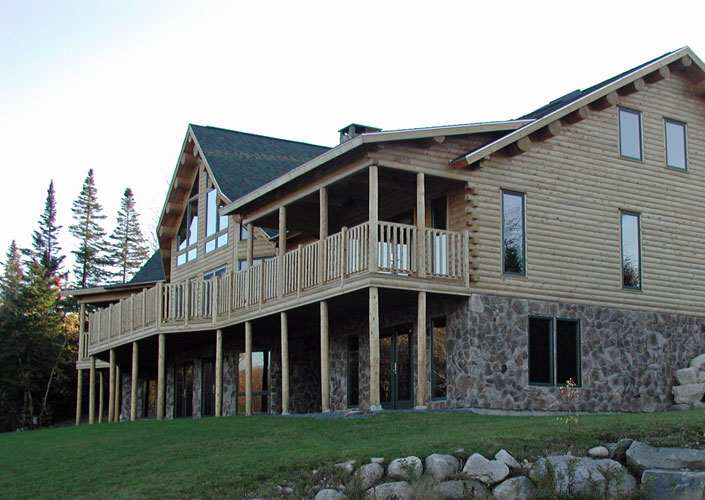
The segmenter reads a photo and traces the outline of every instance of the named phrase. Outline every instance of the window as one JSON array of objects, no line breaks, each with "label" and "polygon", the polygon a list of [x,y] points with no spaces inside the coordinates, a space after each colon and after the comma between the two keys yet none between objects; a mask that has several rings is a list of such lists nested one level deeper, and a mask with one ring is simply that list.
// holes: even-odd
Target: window
[{"label": "window", "polygon": [[577,385],[581,385],[580,351],[580,326],[579,321],[546,317],[529,317],[529,384],[550,386],[566,384],[569,379]]},{"label": "window", "polygon": [[246,241],[248,238],[248,231],[246,225],[242,224],[240,224],[239,235],[239,240],[242,241]]},{"label": "window", "polygon": [[502,191],[502,226],[503,248],[503,272],[506,274],[511,274],[524,276],[526,274],[525,263],[525,224],[524,201],[524,194],[507,191]]},{"label": "window", "polygon": [[624,288],[637,289],[641,289],[641,260],[640,237],[640,214],[629,212],[621,212],[621,232],[622,254],[622,284]]},{"label": "window", "polygon": [[637,111],[621,108],[620,107],[619,112],[620,148],[620,153],[622,157],[634,159],[638,160],[642,160],[642,144],[641,121],[641,113]]},{"label": "window", "polygon": [[216,269],[205,274],[204,273],[203,279],[205,280],[209,280],[215,277],[220,278],[222,278],[225,274],[226,270],[225,266],[220,268]]},{"label": "window", "polygon": [[198,194],[199,176],[197,175],[191,192],[191,196],[187,204],[180,226],[177,236],[177,267],[197,258],[198,224]]},{"label": "window", "polygon": [[[245,259],[239,259],[238,262],[238,271],[241,271],[247,269],[247,260]],[[263,259],[261,258],[253,258],[252,266],[255,266],[260,263]],[[268,260],[272,257],[266,257],[264,260]]]},{"label": "window", "polygon": [[666,119],[665,124],[666,154],[666,158],[667,166],[683,170],[687,169],[686,125],[683,123]]},{"label": "window", "polygon": [[348,366],[347,389],[347,403],[348,407],[355,407],[359,405],[359,340],[358,336],[355,335],[348,337]]},{"label": "window", "polygon": [[[252,354],[252,410],[253,414],[264,413],[269,413],[269,380],[271,356],[269,351],[254,351]],[[238,353],[237,376],[236,411],[237,414],[246,414],[246,399],[245,395],[246,385],[246,353]]]},{"label": "window", "polygon": [[218,202],[218,195],[216,189],[210,189],[207,194],[206,215],[206,241],[205,252],[208,253],[216,249],[227,245],[228,241],[228,216],[218,215],[218,208],[223,205]]},{"label": "window", "polygon": [[446,383],[447,385],[446,370],[447,355],[446,346],[446,317],[440,317],[431,319],[431,358],[432,362],[431,367],[432,399],[446,399]]}]

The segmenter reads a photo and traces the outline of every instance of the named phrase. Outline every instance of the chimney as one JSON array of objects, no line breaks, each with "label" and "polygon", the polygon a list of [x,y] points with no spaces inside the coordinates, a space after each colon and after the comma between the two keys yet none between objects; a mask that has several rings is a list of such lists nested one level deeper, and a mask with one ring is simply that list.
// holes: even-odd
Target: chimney
[{"label": "chimney", "polygon": [[370,133],[379,132],[383,129],[353,123],[339,130],[340,136],[340,144],[341,144],[357,136],[366,133]]}]

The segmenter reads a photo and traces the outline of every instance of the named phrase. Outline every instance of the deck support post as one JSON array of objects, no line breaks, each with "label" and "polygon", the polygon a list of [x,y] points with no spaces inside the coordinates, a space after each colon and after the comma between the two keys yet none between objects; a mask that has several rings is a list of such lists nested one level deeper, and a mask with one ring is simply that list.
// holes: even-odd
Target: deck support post
[{"label": "deck support post", "polygon": [[116,384],[115,385],[116,372],[116,354],[114,349],[110,349],[109,354],[109,361],[110,365],[109,370],[109,387],[108,402],[108,422],[113,422],[114,413],[115,397],[115,390]]},{"label": "deck support post", "polygon": [[104,414],[104,373],[103,375],[104,370],[99,370],[99,394],[98,417],[98,423],[102,423]]},{"label": "deck support post", "polygon": [[321,374],[321,392],[322,412],[326,413],[330,411],[330,389],[329,356],[329,328],[328,305],[328,301],[320,301],[320,352]]},{"label": "deck support post", "polygon": [[95,385],[96,363],[94,356],[90,356],[89,383],[89,408],[88,423],[92,425],[95,421]]},{"label": "deck support post", "polygon": [[378,267],[378,250],[377,246],[378,234],[378,168],[375,164],[369,167],[369,213],[368,217],[369,221],[369,258],[368,269],[370,273],[376,272]]},{"label": "deck support post", "polygon": [[379,333],[379,300],[377,287],[369,287],[369,338],[370,358],[369,380],[370,386],[369,390],[370,398],[370,411],[379,411],[382,409],[380,401],[380,356]]},{"label": "deck support post", "polygon": [[325,241],[328,236],[328,189],[324,186],[319,189],[319,226],[318,261],[318,283],[323,284],[325,280],[325,271],[326,267],[325,256],[325,248],[324,250]]},{"label": "deck support post", "polygon": [[251,417],[252,413],[252,325],[251,321],[245,321],[245,349],[246,359],[245,388],[245,397],[246,415]]},{"label": "deck support post", "polygon": [[77,369],[77,387],[76,410],[76,414],[75,425],[80,425],[81,419],[81,415],[82,407],[81,409],[82,397],[83,373],[83,369]]},{"label": "deck support post", "polygon": [[222,329],[216,329],[216,345],[215,368],[215,416],[218,417],[222,416],[222,395],[223,373],[223,336]]},{"label": "deck support post", "polygon": [[277,269],[278,273],[278,280],[277,285],[278,297],[282,298],[284,294],[284,289],[285,277],[284,273],[285,269],[284,260],[284,256],[286,252],[287,237],[286,232],[286,206],[279,207],[279,224],[278,232],[279,230],[278,243],[278,265]]},{"label": "deck support post", "polygon": [[165,367],[165,334],[160,333],[158,339],[158,352],[157,397],[157,420],[163,420],[165,415],[165,390],[166,386]]},{"label": "deck support post", "polygon": [[426,313],[426,291],[418,291],[417,342],[417,371],[416,394],[416,410],[423,410],[427,409],[426,402],[426,368],[427,364],[426,327],[427,322]]},{"label": "deck support post", "polygon": [[130,398],[130,420],[134,422],[137,418],[137,398],[138,376],[138,361],[139,355],[138,348],[138,344],[135,340],[132,344],[131,389]]},{"label": "deck support post", "polygon": [[416,245],[416,266],[417,276],[421,278],[425,277],[426,273],[426,264],[425,231],[426,224],[425,223],[425,174],[420,171],[417,175],[416,208],[416,224],[417,228]]},{"label": "deck support post", "polygon": [[280,312],[281,334],[281,359],[282,381],[282,415],[289,415],[289,363],[288,340],[288,320],[286,312]]},{"label": "deck support post", "polygon": [[116,364],[115,373],[114,408],[113,422],[119,422],[119,419],[121,411],[121,371],[120,367]]}]

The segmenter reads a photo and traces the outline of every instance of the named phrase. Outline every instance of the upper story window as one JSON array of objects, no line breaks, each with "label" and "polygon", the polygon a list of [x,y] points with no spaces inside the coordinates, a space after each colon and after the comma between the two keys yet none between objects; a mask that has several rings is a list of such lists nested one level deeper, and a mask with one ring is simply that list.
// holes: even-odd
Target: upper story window
[{"label": "upper story window", "polygon": [[242,241],[246,241],[248,238],[248,232],[247,228],[245,224],[240,224],[239,236],[239,240]]},{"label": "upper story window", "polygon": [[187,204],[179,229],[177,236],[177,267],[197,258],[198,224],[198,194],[199,176],[197,175],[191,192],[191,196]]},{"label": "upper story window", "polygon": [[619,113],[620,147],[620,153],[622,157],[639,160],[643,160],[642,148],[641,113],[630,109],[620,108]]},{"label": "upper story window", "polygon": [[503,252],[502,256],[503,264],[503,273],[508,274],[512,274],[524,276],[526,274],[525,261],[525,225],[524,202],[524,194],[508,191],[502,191],[502,224]]},{"label": "upper story window", "polygon": [[686,123],[665,119],[665,126],[666,152],[666,158],[667,166],[683,170],[687,169]]},{"label": "upper story window", "polygon": [[225,276],[226,269],[225,267],[221,267],[204,274],[203,279],[205,280],[209,280],[215,278],[221,278]]},{"label": "upper story window", "polygon": [[216,189],[211,189],[207,192],[206,199],[206,239],[205,252],[208,253],[216,249],[227,245],[228,241],[228,216],[218,215],[218,208],[223,205],[218,200],[218,194]]},{"label": "upper story window", "polygon": [[632,212],[621,212],[621,228],[622,260],[622,284],[624,288],[641,289],[641,259],[640,236],[640,215]]}]

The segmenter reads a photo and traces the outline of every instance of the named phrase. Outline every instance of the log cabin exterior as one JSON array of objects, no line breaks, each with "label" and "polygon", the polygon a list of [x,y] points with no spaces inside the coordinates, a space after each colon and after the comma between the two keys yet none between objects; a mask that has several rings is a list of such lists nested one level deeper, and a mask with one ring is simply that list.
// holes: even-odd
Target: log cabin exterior
[{"label": "log cabin exterior", "polygon": [[[80,416],[83,371],[89,371],[89,421],[95,421],[95,373],[109,371],[108,420],[264,413],[297,413],[392,408],[463,408],[548,411],[564,409],[560,389],[569,378],[577,384],[579,411],[656,411],[669,407],[675,370],[686,360],[705,351],[705,227],[705,65],[686,46],[583,91],[575,91],[517,120],[393,131],[353,125],[341,130],[341,144],[331,149],[198,126],[189,126],[159,226],[160,255],[164,276],[114,289],[74,291],[82,305],[77,422]],[[85,303],[113,302],[86,315]]]}]

